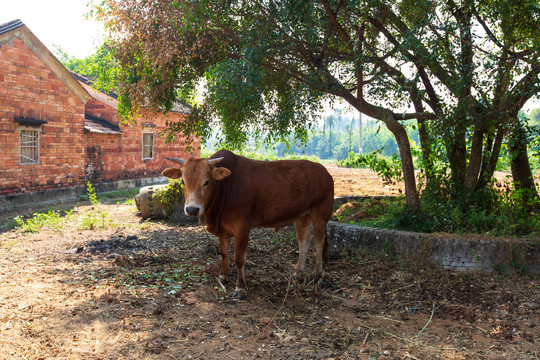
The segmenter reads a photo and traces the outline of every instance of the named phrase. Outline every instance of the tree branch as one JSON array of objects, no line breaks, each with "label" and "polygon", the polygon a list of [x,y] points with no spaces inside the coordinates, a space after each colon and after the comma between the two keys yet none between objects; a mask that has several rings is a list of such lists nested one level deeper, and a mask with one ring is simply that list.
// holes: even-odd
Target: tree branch
[{"label": "tree branch", "polygon": [[338,32],[341,38],[347,46],[351,51],[352,52],[353,50],[351,42],[351,38],[344,28],[342,27],[337,18],[337,16],[330,6],[327,0],[321,0],[321,2],[332,24],[334,25]]}]

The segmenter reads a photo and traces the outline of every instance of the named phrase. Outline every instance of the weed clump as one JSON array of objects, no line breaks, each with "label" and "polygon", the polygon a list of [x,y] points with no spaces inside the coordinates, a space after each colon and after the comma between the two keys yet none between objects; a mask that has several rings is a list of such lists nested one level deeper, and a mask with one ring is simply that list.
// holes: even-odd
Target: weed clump
[{"label": "weed clump", "polygon": [[87,195],[89,200],[93,206],[89,213],[82,217],[81,221],[79,225],[79,229],[84,230],[91,230],[101,228],[105,228],[109,222],[109,216],[105,209],[101,205],[94,188],[89,181],[87,184]]},{"label": "weed clump", "polygon": [[21,216],[16,216],[14,219],[16,228],[20,228],[23,232],[30,233],[37,233],[40,229],[44,227],[48,227],[52,229],[57,231],[61,230],[62,226],[66,221],[73,216],[73,210],[65,211],[62,213],[56,210],[50,209],[46,212],[36,212],[30,217],[26,219]]}]

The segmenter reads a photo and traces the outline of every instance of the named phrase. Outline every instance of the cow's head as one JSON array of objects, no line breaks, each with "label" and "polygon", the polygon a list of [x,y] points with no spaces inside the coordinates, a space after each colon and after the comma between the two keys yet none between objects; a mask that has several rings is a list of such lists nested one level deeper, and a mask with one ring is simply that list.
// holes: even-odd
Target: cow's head
[{"label": "cow's head", "polygon": [[203,214],[211,198],[216,181],[222,180],[230,175],[231,171],[225,167],[215,167],[223,158],[210,159],[202,158],[190,158],[186,160],[170,158],[165,158],[181,165],[181,168],[169,168],[163,171],[162,175],[169,178],[176,179],[182,178],[185,201],[184,212],[190,216],[199,216]]}]

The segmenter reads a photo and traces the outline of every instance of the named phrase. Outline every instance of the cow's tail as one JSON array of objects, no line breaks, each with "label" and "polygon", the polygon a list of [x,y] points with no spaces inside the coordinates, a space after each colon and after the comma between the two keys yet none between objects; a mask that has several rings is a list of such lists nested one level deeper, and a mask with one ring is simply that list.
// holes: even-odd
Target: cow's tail
[{"label": "cow's tail", "polygon": [[325,234],[323,252],[323,261],[324,265],[327,265],[329,261],[330,255],[330,247],[328,235],[327,231],[325,229]]}]

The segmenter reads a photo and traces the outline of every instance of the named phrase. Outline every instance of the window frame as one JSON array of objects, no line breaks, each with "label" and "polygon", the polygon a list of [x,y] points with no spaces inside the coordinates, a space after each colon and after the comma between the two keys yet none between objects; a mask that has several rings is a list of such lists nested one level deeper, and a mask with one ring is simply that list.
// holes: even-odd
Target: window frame
[{"label": "window frame", "polygon": [[[146,130],[142,130],[142,160],[150,160],[154,159],[154,141],[155,135],[153,131]],[[145,135],[151,135],[151,140],[150,144],[146,144],[145,141]],[[145,151],[148,146],[150,147],[150,157],[145,157]]]},{"label": "window frame", "polygon": [[[41,158],[40,150],[41,140],[41,127],[21,126],[19,128],[19,165],[39,165]],[[29,131],[35,132],[35,139],[29,143],[29,141],[23,142],[23,132],[27,132]],[[28,153],[28,149],[32,149],[35,156],[35,160],[25,155],[23,149],[27,150],[26,154]],[[31,160],[33,161],[23,161],[23,157]],[[31,146],[27,145],[29,144],[34,144]],[[28,136],[28,134],[25,135]]]}]

